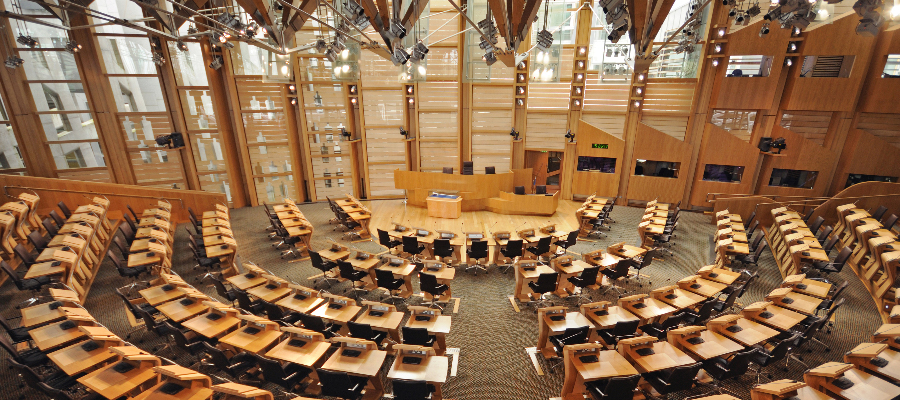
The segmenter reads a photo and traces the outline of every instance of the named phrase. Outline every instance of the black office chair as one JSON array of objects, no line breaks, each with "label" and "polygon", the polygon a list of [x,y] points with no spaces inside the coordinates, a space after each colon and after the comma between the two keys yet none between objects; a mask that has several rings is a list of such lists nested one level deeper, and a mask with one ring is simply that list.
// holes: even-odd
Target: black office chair
[{"label": "black office chair", "polygon": [[828,239],[826,241],[822,246],[822,250],[827,254],[830,254],[831,250],[833,250],[839,239],[840,239],[839,234],[834,234]]},{"label": "black office chair", "polygon": [[[661,251],[658,249],[654,249],[648,251],[637,261],[630,263],[631,268],[635,269],[635,275],[634,275],[639,287],[642,287],[641,279],[643,279],[641,273],[642,269],[650,266],[654,258],[661,258]],[[652,282],[648,281],[648,285],[652,285]]]},{"label": "black office chair", "polygon": [[764,238],[765,238],[765,235],[758,235],[753,238],[749,236],[747,236],[748,240],[749,240],[748,249],[751,253],[755,252]]},{"label": "black office chair", "polygon": [[701,325],[710,318],[717,302],[713,299],[710,299],[700,304],[700,306],[695,310],[691,310],[689,309],[685,310],[685,315],[683,321],[684,325]]},{"label": "black office chair", "polygon": [[32,291],[32,297],[24,301],[15,307],[19,308],[24,305],[30,305],[38,301],[41,290],[54,282],[47,276],[28,279],[24,279],[24,277],[27,272],[24,268],[18,272],[12,269],[10,265],[4,260],[0,260],[0,268],[13,282],[16,287],[19,291]]},{"label": "black office chair", "polygon": [[808,227],[811,232],[812,232],[814,236],[818,231],[825,221],[825,220],[822,216],[818,216]]},{"label": "black office chair", "polygon": [[662,323],[656,322],[641,326],[639,328],[643,334],[656,337],[661,340],[665,340],[669,330],[677,328],[682,322],[687,312],[682,310],[666,318]]},{"label": "black office chair", "polygon": [[537,295],[537,299],[532,297],[530,302],[535,308],[535,312],[543,305],[553,305],[544,297],[548,294],[556,291],[559,273],[554,272],[552,273],[543,273],[539,275],[537,280],[528,283],[529,288],[533,291],[533,295]]},{"label": "black office chair", "polygon": [[57,227],[60,228],[66,223],[66,219],[59,215],[55,210],[51,210],[49,213],[49,217],[52,218]]},{"label": "black office chair", "polygon": [[811,267],[820,273],[828,275],[834,273],[840,273],[851,255],[852,249],[848,246],[842,249],[834,260],[833,262],[818,261],[811,264]]},{"label": "black office chair", "polygon": [[515,186],[514,189],[514,194],[519,195],[524,195],[525,193],[525,187],[523,186]]},{"label": "black office chair", "polygon": [[57,205],[62,213],[66,219],[70,218],[72,214],[70,210],[67,206],[63,201],[59,201]]},{"label": "black office chair", "polygon": [[871,214],[871,217],[876,220],[880,221],[885,213],[888,211],[888,208],[882,205],[877,208],[875,212]]},{"label": "black office chair", "polygon": [[426,328],[418,328],[403,326],[401,329],[403,344],[422,346],[427,347],[433,347],[436,341],[435,335],[429,334]]},{"label": "black office chair", "polygon": [[361,339],[372,341],[379,345],[387,338],[387,332],[372,329],[371,325],[349,321],[348,326],[349,332],[351,337]]},{"label": "black office chair", "polygon": [[221,273],[217,274],[210,275],[217,293],[221,297],[226,300],[230,302],[232,306],[237,299],[237,295],[235,293],[239,289],[227,289],[221,276]]},{"label": "black office chair", "polygon": [[500,272],[506,273],[515,263],[523,254],[523,240],[508,240],[505,248],[500,249],[500,252],[504,257],[510,260],[504,265],[504,269]]},{"label": "black office chair", "polygon": [[0,346],[11,356],[11,360],[15,362],[32,368],[36,368],[51,363],[47,355],[47,354],[35,348],[24,350],[20,352],[16,350],[16,346],[5,335],[0,335]]},{"label": "black office chair", "polygon": [[889,217],[885,218],[882,222],[884,229],[889,230],[897,223],[899,217],[895,214],[891,214]]},{"label": "black office chair", "polygon": [[838,300],[841,293],[848,287],[849,283],[848,281],[844,281],[843,283],[837,286],[833,285],[826,297],[816,308],[815,313],[817,314],[821,311],[826,311],[830,310],[832,305]]},{"label": "black office chair", "polygon": [[637,336],[637,330],[641,320],[633,320],[631,321],[618,321],[612,329],[598,330],[597,334],[606,345],[615,348],[620,340],[631,338]]},{"label": "black office chair", "polygon": [[552,370],[562,364],[563,350],[565,346],[579,344],[587,343],[590,332],[590,328],[586,326],[584,327],[570,328],[566,328],[562,334],[549,337],[549,341],[553,346],[556,353],[556,357],[560,359],[558,363],[551,365],[550,369]]},{"label": "black office chair", "polygon": [[747,219],[743,221],[743,223],[745,230],[750,228],[749,227],[754,221],[756,217],[757,214],[758,213],[754,210]]},{"label": "black office chair", "polygon": [[760,223],[758,219],[753,221],[747,229],[745,233],[748,238],[752,237],[753,233],[754,234]]},{"label": "black office chair", "polygon": [[120,259],[112,250],[107,250],[107,256],[113,264],[115,268],[120,276],[132,280],[128,288],[133,288],[142,275],[151,273],[146,265],[133,267],[128,267],[123,264],[125,260]]},{"label": "black office chair", "polygon": [[328,339],[338,335],[338,331],[340,330],[340,326],[332,323],[327,323],[323,318],[304,313],[299,313],[299,318],[304,328],[321,333]]},{"label": "black office chair", "polygon": [[624,288],[616,285],[612,282],[620,279],[627,280],[631,266],[635,264],[635,261],[630,259],[623,259],[618,261],[615,267],[601,270],[601,273],[606,276],[609,282],[609,287],[602,293],[606,293],[610,290],[615,290],[619,295],[620,298],[629,291]]},{"label": "black office chair", "polygon": [[556,242],[552,243],[558,247],[563,249],[562,254],[558,250],[552,257],[557,257],[565,254],[569,247],[576,245],[579,231],[575,230],[569,232],[565,238],[566,239],[558,239]]},{"label": "black office chair", "polygon": [[816,236],[817,241],[821,244],[819,245],[824,245],[827,240],[827,239],[831,234],[833,231],[833,226],[828,225],[823,228]]},{"label": "black office chair", "polygon": [[348,261],[338,260],[337,263],[339,269],[340,277],[351,281],[351,285],[350,290],[352,291],[351,295],[359,301],[359,292],[367,293],[368,291],[363,287],[357,285],[362,282],[364,287],[365,285],[363,279],[369,275],[366,271],[356,270]]},{"label": "black office chair", "polygon": [[406,300],[402,297],[395,295],[405,283],[405,280],[401,278],[395,278],[392,272],[376,268],[375,270],[377,286],[388,291],[388,296],[386,300],[393,302],[396,298],[401,301]]},{"label": "black office chair", "polygon": [[594,266],[592,267],[588,267],[583,269],[580,275],[576,276],[570,276],[567,280],[572,283],[575,287],[579,289],[578,293],[573,295],[577,298],[577,305],[592,301],[590,294],[587,291],[590,286],[596,285],[598,276],[600,272],[600,266]]},{"label": "black office chair", "polygon": [[707,359],[702,362],[704,371],[713,378],[712,387],[719,393],[726,389],[722,386],[722,382],[730,379],[734,379],[746,374],[749,368],[751,361],[755,356],[758,350],[754,348],[749,349],[735,354],[728,360],[722,357],[715,357]]},{"label": "black office chair", "polygon": [[311,374],[312,370],[304,366],[294,363],[288,363],[284,365],[280,362],[258,354],[254,357],[265,382],[273,383],[285,389],[289,394],[297,387]]},{"label": "black office chair", "polygon": [[265,312],[264,307],[260,300],[253,301],[246,292],[239,290],[234,292],[238,305],[240,309],[249,313],[260,316]]},{"label": "black office chair", "polygon": [[[689,365],[677,367],[669,370],[658,371],[644,374],[645,380],[660,394],[665,398],[671,393],[689,390],[695,385],[697,374],[702,366],[702,362]],[[648,394],[648,397],[653,397]]]},{"label": "black office chair", "polygon": [[436,389],[434,385],[429,384],[423,380],[407,380],[395,379],[392,381],[393,389],[393,400],[430,400]]},{"label": "black office chair", "polygon": [[420,288],[422,292],[430,294],[432,297],[432,302],[422,304],[431,307],[435,307],[443,311],[443,307],[438,304],[437,298],[450,289],[448,285],[444,284],[439,284],[435,275],[427,273],[419,272]]},{"label": "black office chair", "polygon": [[402,244],[400,241],[392,240],[388,232],[381,229],[377,229],[378,234],[379,238],[379,244],[385,247],[390,251],[396,247]]},{"label": "black office chair", "polygon": [[[195,222],[199,222],[200,220],[197,215],[191,207],[188,207],[188,211],[191,221]],[[194,223],[194,226],[198,227],[202,227],[203,226],[199,223]]]},{"label": "black office chair", "polygon": [[35,230],[30,232],[27,236],[28,240],[32,244],[34,249],[38,254],[48,247],[49,241],[37,230]]},{"label": "black office chair", "polygon": [[433,243],[433,249],[432,251],[434,256],[438,257],[440,261],[445,262],[449,258],[453,257],[454,249],[451,244],[449,239],[435,239]]},{"label": "black office chair", "polygon": [[242,352],[229,359],[226,355],[224,351],[214,346],[207,342],[202,342],[202,347],[201,351],[205,354],[205,359],[207,360],[220,371],[224,372],[233,378],[240,382],[243,376],[251,369],[256,367],[257,363],[256,357],[250,353]]},{"label": "black office chair", "polygon": [[[140,221],[141,217],[138,215],[136,213],[132,207],[128,204],[126,204],[126,207],[134,218],[135,221]],[[197,225],[198,226],[200,226],[199,222]]]},{"label": "black office chair", "polygon": [[30,367],[17,362],[12,359],[8,359],[10,365],[29,387],[43,392],[45,390],[39,386],[43,383],[47,385],[49,388],[57,390],[66,390],[78,384],[77,379],[85,375],[85,373],[81,373],[71,376],[58,369],[54,368],[49,374],[43,376]]},{"label": "black office chair", "polygon": [[553,237],[548,236],[539,238],[537,245],[528,247],[525,250],[533,255],[537,259],[539,260],[550,252],[550,246],[552,238]]},{"label": "black office chair", "polygon": [[59,234],[58,233],[59,228],[54,222],[52,218],[48,217],[42,221],[42,224],[50,237],[53,237]]},{"label": "black office chair", "polygon": [[585,386],[592,400],[609,400],[632,399],[636,388],[642,375],[636,374],[629,376],[615,377],[608,380],[598,380],[586,382]]},{"label": "black office chair", "polygon": [[[319,253],[312,251],[309,252],[311,262],[314,268],[322,271],[322,276],[317,278],[317,280],[320,279],[327,284],[329,284],[329,281],[338,281],[334,278],[327,275],[332,270],[338,265],[330,261],[324,259]],[[315,282],[314,285],[318,285],[318,282]]]},{"label": "black office chair", "polygon": [[2,315],[0,315],[0,327],[7,333],[14,344],[23,343],[33,341],[29,333],[30,328],[24,327],[18,327],[14,328],[10,325]]},{"label": "black office chair", "polygon": [[417,263],[421,261],[419,255],[424,251],[425,247],[424,245],[419,245],[417,236],[403,236],[402,239],[403,253],[409,254],[409,260],[412,262]]},{"label": "black office chair", "polygon": [[[765,368],[778,362],[785,359],[787,355],[791,352],[801,335],[799,332],[792,334],[786,338],[782,339],[769,349],[761,346],[754,346],[757,350],[751,359],[752,363],[757,365],[756,373],[757,383],[759,383],[764,369]],[[773,379],[772,374],[767,374],[767,379]],[[782,369],[787,372],[787,366]]]},{"label": "black office chair", "polygon": [[474,171],[473,161],[464,161],[462,165],[461,174],[464,175],[473,175]]},{"label": "black office chair", "polygon": [[485,174],[495,174],[495,167],[493,166],[489,166],[485,167]]},{"label": "black office chair", "polygon": [[277,322],[283,326],[292,326],[301,319],[300,318],[299,314],[295,312],[290,312],[286,314],[284,310],[276,304],[264,300],[260,300],[266,315],[269,320]]},{"label": "black office chair", "polygon": [[547,194],[547,190],[546,185],[536,185],[535,188],[535,194],[543,195]]},{"label": "black office chair", "polygon": [[20,242],[14,246],[13,250],[15,254],[26,268],[30,268],[33,264],[37,263],[35,258],[30,251],[28,251]]},{"label": "black office chair", "polygon": [[479,260],[487,261],[489,257],[488,246],[488,242],[484,240],[476,240],[471,242],[471,246],[467,247],[466,253],[469,260],[473,260],[476,262],[467,266],[465,271],[467,272],[474,268],[476,277],[479,270],[487,272],[487,266],[481,263]]},{"label": "black office chair", "polygon": [[808,222],[810,218],[814,212],[815,211],[815,207],[812,207],[802,219],[805,222],[803,223],[808,223]]},{"label": "black office chair", "polygon": [[[768,246],[767,242],[762,242],[749,254],[742,254],[734,256],[734,260],[740,262],[745,266],[752,265],[757,265],[758,262],[762,255],[762,253]],[[758,235],[761,237],[764,235]]]},{"label": "black office chair", "polygon": [[352,376],[344,372],[338,372],[317,368],[316,371],[321,384],[321,395],[331,397],[350,400],[358,400],[364,397],[362,393],[368,380],[366,377],[356,376]]},{"label": "black office chair", "polygon": [[453,174],[453,168],[451,167],[443,167],[443,170],[442,170],[444,174]]}]

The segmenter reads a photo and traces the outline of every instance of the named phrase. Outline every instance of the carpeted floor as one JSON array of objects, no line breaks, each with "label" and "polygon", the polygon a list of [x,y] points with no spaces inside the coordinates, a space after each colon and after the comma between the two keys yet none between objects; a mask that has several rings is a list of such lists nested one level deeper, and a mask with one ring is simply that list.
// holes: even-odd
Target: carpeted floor
[{"label": "carpeted floor", "polygon": [[[454,297],[461,298],[459,313],[453,314],[453,327],[447,338],[448,347],[461,349],[457,376],[448,378],[443,391],[446,399],[499,400],[547,399],[559,395],[564,373],[560,367],[542,376],[537,375],[525,350],[537,344],[538,326],[535,314],[528,307],[516,314],[507,297],[513,293],[514,279],[512,272],[503,275],[492,266],[487,274],[472,275],[459,271],[452,285]],[[845,293],[847,304],[837,312],[833,332],[820,338],[832,348],[829,352],[816,344],[809,345],[812,352],[802,351],[801,357],[810,366],[841,360],[844,352],[868,338],[881,323],[873,301],[858,278],[846,268],[836,279],[846,279],[851,283]],[[709,217],[698,213],[683,212],[674,242],[675,255],[658,260],[642,271],[650,280],[641,287],[634,284],[626,286],[637,293],[647,293],[653,288],[671,284],[710,262],[710,235],[714,230]],[[239,246],[239,256],[246,261],[252,261],[280,276],[307,285],[307,277],[318,273],[308,261],[289,263],[278,256],[280,252],[272,248],[265,229],[268,223],[261,207],[232,210],[232,224]],[[129,280],[120,277],[107,260],[102,267],[84,306],[95,318],[114,332],[123,336],[130,329],[121,302],[114,294],[115,288],[128,284]],[[639,242],[636,229],[643,208],[616,207],[612,214],[617,221],[607,236],[596,242],[581,242],[569,250],[582,253],[622,241],[634,244]],[[782,281],[770,252],[766,250],[758,268],[760,277],[739,302],[745,305],[760,300]],[[333,216],[325,202],[299,206],[316,228],[312,247],[318,249],[327,246],[327,237],[339,240],[341,233],[326,222]],[[187,246],[185,228],[179,228],[176,237],[174,269],[191,281],[198,273],[191,269],[194,264]],[[1,314],[8,319],[19,315],[14,305],[29,296],[18,293],[12,284],[7,283],[0,290]],[[0,386],[0,399],[44,398],[33,390],[8,384]],[[750,399],[749,390],[755,379],[749,374],[736,381],[725,382],[725,387],[737,393],[741,399]],[[163,342],[151,334],[137,333],[129,339],[135,345],[151,351]],[[792,362],[789,372],[770,367],[775,379],[788,378],[802,380],[803,366]],[[160,355],[184,365],[193,364],[193,357],[178,350],[168,350]],[[4,358],[0,363],[0,378],[4,382],[17,382]],[[352,245],[363,250],[378,252],[385,250],[371,241]],[[349,282],[333,286],[329,291],[339,293],[348,287]],[[616,301],[613,294],[595,295],[593,299]],[[703,393],[709,389],[700,388],[673,399]],[[198,288],[215,297],[212,287],[203,288]],[[556,301],[575,309],[571,302]],[[416,304],[421,300],[414,297],[408,304]],[[376,292],[368,296],[376,300],[380,294]],[[221,375],[204,368],[205,373]],[[451,314],[452,306],[444,312]]]}]

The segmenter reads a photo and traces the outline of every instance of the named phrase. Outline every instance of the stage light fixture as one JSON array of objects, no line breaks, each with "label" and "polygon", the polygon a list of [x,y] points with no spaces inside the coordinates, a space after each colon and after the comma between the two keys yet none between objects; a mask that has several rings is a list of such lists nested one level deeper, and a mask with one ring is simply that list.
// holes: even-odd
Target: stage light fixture
[{"label": "stage light fixture", "polygon": [[763,24],[759,32],[759,37],[765,37],[770,31],[769,27],[769,23],[768,22]]},{"label": "stage light fixture", "polygon": [[402,127],[400,127],[399,130],[400,130],[400,134],[406,138],[407,139],[409,139],[409,132]]},{"label": "stage light fixture", "polygon": [[615,9],[624,4],[624,0],[600,0],[600,5],[604,13],[609,13],[609,10]]},{"label": "stage light fixture", "polygon": [[341,136],[346,140],[350,140],[352,134],[345,129],[347,128],[342,127],[340,128],[341,132]]},{"label": "stage light fixture", "polygon": [[337,56],[335,52],[331,49],[327,49],[325,53],[325,57],[329,62],[333,63],[337,61]]},{"label": "stage light fixture", "polygon": [[712,66],[715,67],[719,65],[719,60],[717,59],[713,59],[712,62]]},{"label": "stage light fixture", "polygon": [[154,53],[152,57],[152,62],[158,66],[164,66],[166,62],[166,60],[162,55],[161,53],[155,52]]},{"label": "stage light fixture", "polygon": [[176,48],[181,51],[187,51],[188,49],[188,45],[187,47],[186,43],[181,40],[178,40],[176,43]]},{"label": "stage light fixture", "polygon": [[356,104],[357,103],[357,99],[355,98],[351,98],[351,102],[352,104]]},{"label": "stage light fixture", "polygon": [[288,88],[289,92],[293,94],[296,90],[296,86],[293,84],[292,84],[288,86]]},{"label": "stage light fixture", "polygon": [[721,37],[719,38],[724,37],[725,33],[726,32],[724,28],[720,28],[718,31],[718,36]]},{"label": "stage light fixture", "polygon": [[291,99],[291,103],[292,105],[296,105],[297,104],[296,99]]},{"label": "stage light fixture", "polygon": [[409,98],[408,101],[409,104],[413,104],[414,102],[414,98]]},{"label": "stage light fixture", "polygon": [[14,69],[24,64],[24,59],[14,55],[11,55],[6,59],[4,63],[6,67],[13,69]]},{"label": "stage light fixture", "polygon": [[223,60],[222,56],[218,55],[214,55],[213,60],[209,65],[210,69],[216,70],[220,69],[223,65]]},{"label": "stage light fixture", "polygon": [[553,41],[553,37],[552,33],[545,29],[538,33],[536,43],[536,47],[541,51],[547,52],[552,45]]},{"label": "stage light fixture", "polygon": [[82,45],[78,44],[75,40],[70,40],[66,43],[65,50],[66,51],[73,54],[76,53],[81,49],[82,49]]},{"label": "stage light fixture", "polygon": [[321,53],[325,52],[328,48],[327,44],[324,39],[317,39],[316,43],[315,44],[315,48],[317,52]]},{"label": "stage light fixture", "polygon": [[786,58],[784,64],[789,67],[793,65],[793,61],[792,58]]},{"label": "stage light fixture", "polygon": [[405,37],[407,33],[407,30],[404,26],[400,21],[394,20],[391,25],[390,31],[393,36],[401,39]]},{"label": "stage light fixture", "polygon": [[520,133],[513,128],[512,127],[510,134],[513,138],[513,140],[519,140]]},{"label": "stage light fixture", "polygon": [[410,58],[410,56],[403,48],[397,47],[394,51],[393,55],[391,56],[391,60],[395,66],[404,65],[407,63]]},{"label": "stage light fixture", "polygon": [[38,44],[38,43],[33,37],[20,34],[17,38],[17,42],[22,45],[31,48],[35,48]]},{"label": "stage light fixture", "polygon": [[644,90],[640,87],[637,87],[636,90],[636,92],[638,95],[642,95],[643,91]]},{"label": "stage light fixture", "polygon": [[488,66],[490,66],[495,63],[497,59],[493,50],[490,50],[484,54],[483,59]]},{"label": "stage light fixture", "polygon": [[564,137],[568,139],[570,143],[574,142],[575,134],[570,131],[572,130],[568,130]]},{"label": "stage light fixture", "polygon": [[412,49],[412,53],[410,59],[414,63],[418,63],[424,60],[426,56],[429,51],[429,49],[422,41],[418,41]]},{"label": "stage light fixture", "polygon": [[522,99],[517,99],[517,105],[522,106],[524,105],[524,100]]},{"label": "stage light fixture", "polygon": [[574,102],[574,106],[576,107],[580,107],[581,103],[581,101],[577,99],[575,99]]},{"label": "stage light fixture", "polygon": [[641,102],[640,101],[636,101],[633,103],[635,107],[639,107],[641,106]]},{"label": "stage light fixture", "polygon": [[642,73],[638,75],[638,79],[639,81],[643,81],[645,79],[645,75],[646,74]]}]

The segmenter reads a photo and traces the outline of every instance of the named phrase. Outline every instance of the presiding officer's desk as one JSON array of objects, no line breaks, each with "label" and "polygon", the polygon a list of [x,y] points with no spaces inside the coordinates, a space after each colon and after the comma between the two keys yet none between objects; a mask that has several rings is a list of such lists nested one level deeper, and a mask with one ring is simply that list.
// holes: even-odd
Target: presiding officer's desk
[{"label": "presiding officer's desk", "polygon": [[426,200],[433,191],[451,191],[461,197],[461,211],[470,211],[489,210],[496,213],[511,214],[551,215],[556,212],[559,194],[547,195],[513,195],[515,185],[530,187],[532,173],[531,169],[519,169],[504,173],[467,175],[395,170],[394,175],[395,188],[406,190],[409,205],[426,208]]}]

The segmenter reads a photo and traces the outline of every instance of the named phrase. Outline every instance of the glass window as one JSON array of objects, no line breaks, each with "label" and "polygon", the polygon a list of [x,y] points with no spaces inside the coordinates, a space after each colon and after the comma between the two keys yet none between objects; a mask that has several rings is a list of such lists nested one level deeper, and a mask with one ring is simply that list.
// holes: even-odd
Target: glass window
[{"label": "glass window", "polygon": [[90,109],[82,83],[48,82],[42,83],[30,83],[29,86],[35,101],[37,111],[89,111]]},{"label": "glass window", "polygon": [[900,54],[889,54],[882,75],[883,78],[900,78]]},{"label": "glass window", "polygon": [[150,40],[146,37],[118,37],[100,36],[98,38],[105,65],[107,74],[157,74],[156,66],[152,60],[153,56],[153,52],[150,44]]},{"label": "glass window", "polygon": [[117,106],[119,112],[166,112],[166,104],[158,76],[156,77],[124,77],[116,76],[109,78]]},{"label": "glass window", "polygon": [[73,143],[51,144],[49,146],[57,169],[89,168],[106,166],[104,157],[98,142],[84,142],[82,143]]},{"label": "glass window", "polygon": [[634,175],[661,177],[670,178],[677,178],[680,167],[680,163],[676,162],[658,161],[639,159],[636,161]]},{"label": "glass window", "polygon": [[775,168],[772,172],[769,183],[769,186],[812,189],[814,186],[819,171],[792,170],[788,169],[779,169]]},{"label": "glass window", "polygon": [[707,181],[739,183],[741,181],[744,170],[744,166],[719,165],[711,164],[706,164],[702,180]]},{"label": "glass window", "polygon": [[845,185],[845,188],[854,185],[858,183],[874,181],[877,182],[890,182],[894,183],[898,181],[898,177],[894,176],[864,175],[866,174],[849,174],[848,178]]},{"label": "glass window", "polygon": [[855,58],[856,57],[851,55],[843,56],[805,56],[801,69],[800,77],[813,77],[848,78],[850,75]]},{"label": "glass window", "polygon": [[29,51],[20,51],[20,55],[25,61],[23,67],[27,80],[72,80],[76,81],[80,80],[79,72],[73,54],[63,51],[53,51],[31,50]]},{"label": "glass window", "polygon": [[16,138],[13,132],[12,127],[8,120],[8,116],[2,99],[0,99],[0,170],[19,169],[25,168],[18,145]]},{"label": "glass window", "polygon": [[615,173],[616,159],[614,158],[579,156],[577,168],[578,171],[596,171],[604,173]]},{"label": "glass window", "polygon": [[202,52],[200,43],[194,42],[186,42],[187,50],[181,50],[176,48],[175,43],[169,42],[169,53],[175,74],[177,86],[208,86],[208,82],[206,72],[206,66],[202,56]]},{"label": "glass window", "polygon": [[726,73],[726,77],[768,77],[771,68],[773,57],[760,55],[737,55],[729,57]]},{"label": "glass window", "polygon": [[633,47],[627,34],[622,36],[617,43],[609,42],[605,15],[600,7],[596,6],[592,21],[592,27],[590,40],[588,69],[601,72],[600,76],[601,80],[630,80],[634,65]]}]

